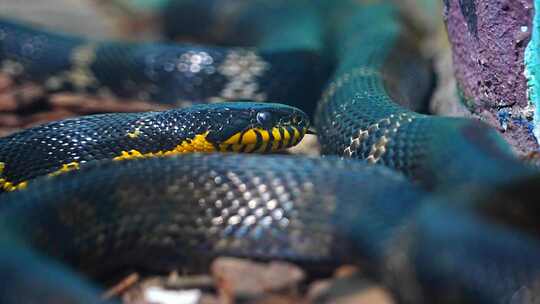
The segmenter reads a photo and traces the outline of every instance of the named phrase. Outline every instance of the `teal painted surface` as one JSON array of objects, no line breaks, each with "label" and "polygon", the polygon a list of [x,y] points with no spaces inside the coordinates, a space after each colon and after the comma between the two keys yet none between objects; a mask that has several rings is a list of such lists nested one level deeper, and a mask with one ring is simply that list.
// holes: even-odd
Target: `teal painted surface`
[{"label": "teal painted surface", "polygon": [[417,1],[421,8],[425,9],[427,13],[428,12],[434,14],[436,15],[434,16],[440,17],[440,12],[441,6],[440,8],[441,1],[431,0],[417,0]]},{"label": "teal painted surface", "polygon": [[528,90],[529,102],[535,107],[534,122],[534,134],[537,140],[540,139],[540,98],[538,90],[540,89],[540,60],[539,56],[540,34],[540,10],[536,9],[540,6],[540,0],[534,0],[534,14],[531,39],[525,51],[525,73],[528,80]]},{"label": "teal painted surface", "polygon": [[139,9],[143,9],[156,10],[160,9],[165,6],[165,4],[170,0],[132,0],[131,3],[132,6]]}]

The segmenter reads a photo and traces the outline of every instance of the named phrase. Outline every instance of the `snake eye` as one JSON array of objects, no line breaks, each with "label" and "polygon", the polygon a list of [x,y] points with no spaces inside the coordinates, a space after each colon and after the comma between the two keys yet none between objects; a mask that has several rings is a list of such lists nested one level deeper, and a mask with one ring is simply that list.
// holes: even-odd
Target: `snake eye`
[{"label": "snake eye", "polygon": [[271,120],[271,114],[268,112],[258,112],[256,116],[257,122],[262,125],[267,125]]},{"label": "snake eye", "polygon": [[300,117],[295,115],[295,116],[292,117],[292,123],[295,124],[299,124],[301,122],[301,118]]}]

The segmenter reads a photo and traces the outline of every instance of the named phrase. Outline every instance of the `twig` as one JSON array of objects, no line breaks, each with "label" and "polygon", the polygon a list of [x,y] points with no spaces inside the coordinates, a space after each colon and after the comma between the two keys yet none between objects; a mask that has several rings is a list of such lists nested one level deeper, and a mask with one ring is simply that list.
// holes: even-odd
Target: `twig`
[{"label": "twig", "polygon": [[132,286],[139,281],[140,277],[137,273],[133,273],[125,278],[114,286],[112,287],[103,294],[101,298],[104,300],[107,300],[117,296],[121,294],[127,290],[128,288]]}]

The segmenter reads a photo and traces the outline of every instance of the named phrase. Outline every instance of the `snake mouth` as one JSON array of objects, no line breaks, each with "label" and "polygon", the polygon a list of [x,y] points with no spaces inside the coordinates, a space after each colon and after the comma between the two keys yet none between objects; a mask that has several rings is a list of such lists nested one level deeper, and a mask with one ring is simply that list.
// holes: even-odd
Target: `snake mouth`
[{"label": "snake mouth", "polygon": [[236,133],[220,144],[218,149],[222,152],[242,152],[247,153],[251,152],[264,153],[274,152],[283,150],[298,144],[307,132],[307,128],[299,128],[292,126],[283,126],[279,127],[274,127],[270,129],[256,128],[250,128],[244,131]]}]

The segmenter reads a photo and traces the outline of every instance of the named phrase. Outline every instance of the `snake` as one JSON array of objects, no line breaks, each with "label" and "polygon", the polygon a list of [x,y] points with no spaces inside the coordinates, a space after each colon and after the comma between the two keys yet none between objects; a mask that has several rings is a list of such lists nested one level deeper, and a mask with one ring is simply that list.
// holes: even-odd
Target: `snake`
[{"label": "snake", "polygon": [[[257,6],[238,1],[224,1],[226,7],[238,2],[238,10],[216,19],[216,29],[233,19],[234,27],[216,31],[228,39],[235,26],[244,27],[249,22],[260,21],[261,28],[249,27],[248,36],[259,38],[261,54],[251,49],[241,49],[249,62],[271,48],[276,58],[284,54],[283,66],[295,65],[325,73],[328,61],[335,66],[313,113],[312,95],[294,100],[313,83],[308,72],[307,86],[290,85],[291,95],[280,89],[259,90],[274,80],[263,73],[265,65],[256,60],[257,71],[227,82],[226,58],[214,66],[224,66],[215,81],[198,80],[187,92],[196,95],[173,96],[172,100],[198,98],[211,100],[227,98],[252,99],[274,97],[306,103],[306,115],[290,105],[303,109],[302,104],[282,105],[283,114],[274,115],[273,109],[280,106],[256,104],[255,118],[266,115],[288,117],[281,124],[222,127],[231,132],[220,141],[201,145],[220,152],[224,144],[236,144],[239,150],[268,149],[269,143],[242,142],[242,138],[268,138],[277,130],[288,129],[289,141],[298,142],[308,129],[307,116],[312,114],[325,158],[273,155],[197,154],[174,153],[163,157],[144,157],[148,154],[167,154],[187,139],[192,150],[208,129],[200,129],[189,137],[177,137],[163,146],[151,147],[119,145],[119,149],[98,160],[82,163],[78,171],[63,167],[77,160],[64,157],[38,173],[19,174],[26,166],[5,164],[6,182],[23,189],[3,194],[0,200],[0,271],[7,281],[0,286],[1,303],[39,302],[44,303],[100,303],[99,291],[90,281],[102,279],[122,266],[165,270],[206,268],[210,259],[224,254],[264,260],[283,259],[315,268],[357,261],[392,290],[402,303],[526,303],[538,296],[540,245],[536,237],[535,204],[523,194],[534,190],[539,181],[536,170],[518,161],[500,135],[481,123],[465,119],[433,116],[411,110],[430,93],[429,63],[421,56],[415,31],[403,19],[394,5],[386,1],[319,1],[315,12],[303,2]],[[185,62],[181,55],[192,47],[150,43],[93,43],[84,39],[52,34],[4,20],[0,26],[0,55],[19,64],[20,75],[51,83],[55,89],[61,89],[65,70],[93,76],[92,82],[122,97],[130,89],[128,84],[116,90],[119,70],[145,84],[164,85],[144,97],[160,99],[180,91],[168,92],[179,69],[159,74],[161,82],[142,74],[140,68],[160,66],[159,72],[168,71],[167,58],[173,57],[201,72],[205,55],[213,54],[214,49],[195,47],[199,60]],[[103,130],[102,123],[122,126],[114,137],[135,144],[141,135],[155,136],[148,128],[165,127],[158,122],[140,125],[141,118],[176,117],[190,112],[189,108],[156,114],[106,114],[40,126],[9,137],[31,149],[36,146],[29,138],[40,131],[50,138],[57,126],[77,132],[69,123],[101,122],[88,130]],[[224,94],[222,88],[242,80],[250,89],[249,95],[235,96]],[[105,67],[117,63],[112,59],[101,66],[100,58],[115,58],[123,65],[111,72],[115,79],[105,80]],[[213,18],[221,9],[214,1],[202,1],[200,5]],[[41,47],[24,54],[21,41],[36,40]],[[194,107],[204,116],[205,110],[236,106],[219,103]],[[13,159],[40,154],[21,150],[13,150]],[[216,48],[225,53],[239,59],[238,49]],[[305,15],[296,29],[288,18]],[[325,57],[322,61],[297,62],[310,53],[310,58]],[[54,64],[63,77],[49,79]],[[71,56],[46,57],[56,51]],[[110,161],[118,156],[136,160]],[[212,87],[208,92],[196,93],[196,89]],[[309,52],[297,51],[300,42]],[[276,87],[288,80],[285,74]],[[276,44],[282,34],[285,44]],[[240,111],[254,104],[244,103]],[[321,49],[324,41],[331,47]]]},{"label": "snake", "polygon": [[117,161],[137,158],[165,156],[193,152],[269,152],[282,150],[295,145],[303,138],[309,127],[309,119],[306,114],[298,109],[282,104],[244,102],[238,103],[200,104],[192,107],[175,109],[160,112],[98,114],[63,120],[27,129],[21,132],[0,139],[0,152],[2,156],[0,186],[5,191],[11,191],[27,188],[29,180],[42,175],[55,175],[71,170],[75,170],[85,163],[106,159]]}]

